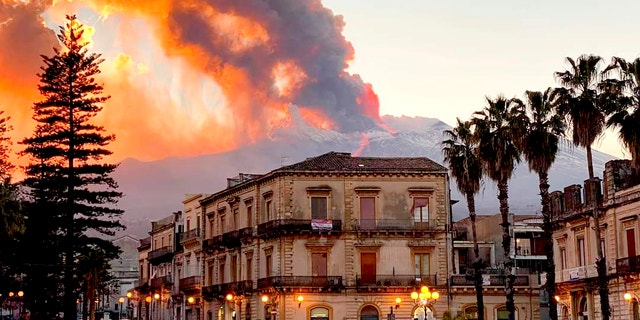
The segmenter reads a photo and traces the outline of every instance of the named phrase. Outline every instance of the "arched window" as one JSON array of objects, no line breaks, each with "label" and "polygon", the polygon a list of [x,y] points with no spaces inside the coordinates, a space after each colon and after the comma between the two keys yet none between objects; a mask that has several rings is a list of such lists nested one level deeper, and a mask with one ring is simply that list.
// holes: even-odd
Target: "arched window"
[{"label": "arched window", "polygon": [[[496,315],[495,319],[498,320],[508,320],[508,312],[506,306],[502,306],[494,310],[496,310]],[[515,308],[515,312],[514,317],[516,320],[518,319],[518,310],[519,309]]]},{"label": "arched window", "polygon": [[639,300],[634,299],[632,303],[632,315],[631,320],[640,320],[640,305],[638,301]]},{"label": "arched window", "polygon": [[561,311],[561,316],[560,320],[570,320],[569,310],[566,306],[562,306]]},{"label": "arched window", "polygon": [[360,316],[360,320],[379,320],[379,316],[378,311],[375,307],[369,305],[362,308]]},{"label": "arched window", "polygon": [[588,310],[587,301],[586,297],[583,297],[580,301],[578,311],[578,319],[581,320],[588,320]]},{"label": "arched window", "polygon": [[247,303],[245,309],[245,319],[247,320],[251,320],[251,304],[249,303]]},{"label": "arched window", "polygon": [[433,310],[425,305],[424,307],[420,306],[415,309],[413,313],[413,319],[416,320],[432,320],[434,319],[433,314]]},{"label": "arched window", "polygon": [[321,307],[317,307],[310,310],[310,320],[329,320],[329,311],[327,308]]},{"label": "arched window", "polygon": [[469,306],[464,309],[464,318],[467,320],[474,320],[478,319],[478,310],[477,306]]}]

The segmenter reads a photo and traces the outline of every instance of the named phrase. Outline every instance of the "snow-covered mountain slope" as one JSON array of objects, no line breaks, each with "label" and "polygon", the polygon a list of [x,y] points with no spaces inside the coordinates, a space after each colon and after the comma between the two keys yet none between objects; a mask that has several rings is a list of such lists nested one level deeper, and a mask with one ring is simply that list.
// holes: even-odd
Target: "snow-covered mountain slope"
[{"label": "snow-covered mountain slope", "polygon": [[[363,156],[426,156],[439,163],[444,163],[441,151],[442,131],[451,128],[445,123],[433,118],[384,116],[382,120],[389,127],[372,129],[365,132],[347,133],[318,129],[294,118],[294,127],[278,127],[272,130],[268,138],[255,144],[229,152],[191,157],[174,157],[152,162],[143,162],[133,159],[124,160],[114,175],[125,195],[118,206],[126,211],[123,223],[129,227],[126,232],[143,237],[149,230],[151,220],[155,220],[181,209],[181,203],[187,193],[215,193],[226,187],[226,178],[235,176],[239,173],[265,173],[281,166],[290,164],[331,151],[351,152]],[[581,183],[587,178],[586,152],[565,142],[549,175],[551,190],[559,190],[570,184]],[[533,214],[540,211],[537,175],[529,172],[526,163],[521,163],[510,183],[510,210],[517,214]],[[481,214],[498,213],[495,183],[486,179],[483,189],[476,199],[477,212]],[[467,214],[466,203],[453,184],[452,198],[460,201],[454,208],[454,220],[460,219]],[[594,155],[594,171],[601,177],[605,162],[616,158],[596,151]]]}]

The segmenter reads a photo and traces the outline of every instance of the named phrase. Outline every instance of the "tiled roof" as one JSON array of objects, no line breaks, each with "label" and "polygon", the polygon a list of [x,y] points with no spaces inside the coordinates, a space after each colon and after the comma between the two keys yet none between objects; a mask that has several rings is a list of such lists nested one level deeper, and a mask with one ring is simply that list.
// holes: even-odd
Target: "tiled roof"
[{"label": "tiled roof", "polygon": [[330,152],[319,156],[310,158],[301,162],[274,170],[272,173],[280,172],[319,171],[335,171],[339,172],[352,171],[375,172],[400,172],[409,170],[412,171],[437,172],[448,172],[445,167],[425,157],[404,157],[392,158],[370,157],[353,157],[350,153]]}]

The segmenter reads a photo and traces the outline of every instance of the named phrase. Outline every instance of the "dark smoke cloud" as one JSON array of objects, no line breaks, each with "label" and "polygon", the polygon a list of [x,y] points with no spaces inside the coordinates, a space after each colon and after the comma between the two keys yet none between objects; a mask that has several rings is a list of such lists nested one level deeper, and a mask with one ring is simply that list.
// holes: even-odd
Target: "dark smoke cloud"
[{"label": "dark smoke cloud", "polygon": [[[209,54],[217,58],[212,60],[220,63],[222,67],[230,65],[247,73],[255,89],[267,91],[272,84],[271,71],[278,62],[294,61],[308,77],[288,98],[290,103],[323,111],[337,123],[341,131],[347,131],[367,129],[379,122],[378,102],[369,85],[365,84],[358,75],[352,75],[344,71],[348,62],[354,55],[354,49],[341,33],[345,23],[341,16],[335,16],[332,11],[322,6],[319,0],[201,0],[198,5],[184,5],[176,1],[168,19],[170,23],[169,29],[173,29],[178,41],[201,47]],[[229,45],[227,36],[210,32],[210,21],[204,16],[197,13],[205,7],[213,8],[217,11],[247,18],[258,23],[267,30],[269,39],[266,43],[249,48],[241,52],[234,52]],[[258,100],[253,107],[258,114],[262,111]],[[218,67],[211,64],[210,69]]]}]

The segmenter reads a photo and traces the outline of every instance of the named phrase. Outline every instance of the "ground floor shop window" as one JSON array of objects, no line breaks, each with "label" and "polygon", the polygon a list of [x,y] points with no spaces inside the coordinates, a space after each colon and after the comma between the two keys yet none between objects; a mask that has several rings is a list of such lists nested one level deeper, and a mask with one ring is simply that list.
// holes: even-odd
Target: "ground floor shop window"
[{"label": "ground floor shop window", "polygon": [[329,311],[327,308],[321,307],[317,307],[310,310],[310,320],[329,320]]},{"label": "ground floor shop window", "polygon": [[375,307],[371,306],[365,306],[362,310],[361,309],[360,320],[379,320],[379,315],[378,311]]}]

